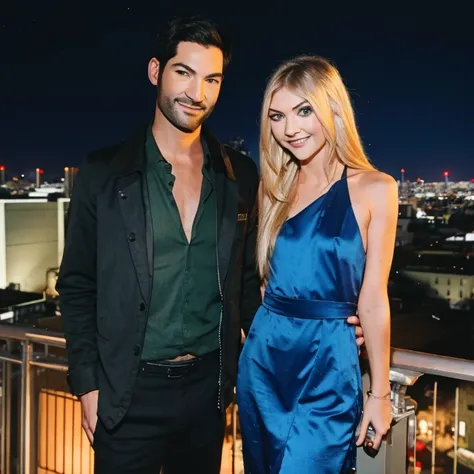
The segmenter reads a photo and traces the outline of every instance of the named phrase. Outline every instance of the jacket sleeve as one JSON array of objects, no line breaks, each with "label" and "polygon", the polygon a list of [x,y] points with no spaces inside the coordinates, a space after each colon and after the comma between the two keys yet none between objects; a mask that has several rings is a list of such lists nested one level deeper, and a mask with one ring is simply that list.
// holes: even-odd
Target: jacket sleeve
[{"label": "jacket sleeve", "polygon": [[57,287],[60,297],[60,305],[69,363],[68,380],[72,393],[79,395],[98,389],[97,377],[96,372],[99,359],[96,340],[97,324],[96,311],[96,298],[97,224],[96,201],[90,190],[92,173],[89,165],[86,161],[81,167],[76,176],[68,213],[65,246],[58,279]]},{"label": "jacket sleeve", "polygon": [[250,199],[249,198],[251,212],[248,218],[248,222],[245,245],[244,264],[242,275],[242,294],[241,317],[241,324],[246,337],[255,315],[261,303],[260,280],[257,270],[256,257],[257,227],[258,229],[257,195],[259,180],[258,174],[255,167],[251,182]]}]

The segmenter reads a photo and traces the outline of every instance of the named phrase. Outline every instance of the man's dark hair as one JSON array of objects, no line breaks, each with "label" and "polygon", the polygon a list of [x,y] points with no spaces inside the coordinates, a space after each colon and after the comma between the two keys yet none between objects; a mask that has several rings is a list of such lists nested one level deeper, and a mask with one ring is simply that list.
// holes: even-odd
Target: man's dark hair
[{"label": "man's dark hair", "polygon": [[172,57],[176,56],[178,44],[182,42],[190,42],[199,44],[205,47],[209,47],[213,46],[218,48],[223,52],[224,66],[225,70],[231,59],[231,45],[214,22],[200,16],[194,15],[192,16],[184,16],[175,18],[169,22],[162,32],[158,33],[155,51],[155,57],[160,63],[160,71],[162,72],[166,64]]}]

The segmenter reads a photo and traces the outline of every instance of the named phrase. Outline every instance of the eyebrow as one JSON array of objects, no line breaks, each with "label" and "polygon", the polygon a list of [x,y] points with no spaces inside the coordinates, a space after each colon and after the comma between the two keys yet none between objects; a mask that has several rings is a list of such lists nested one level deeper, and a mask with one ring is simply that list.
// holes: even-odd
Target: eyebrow
[{"label": "eyebrow", "polygon": [[[177,62],[172,64],[172,67],[180,67],[188,71],[188,72],[192,74],[196,74],[196,71],[187,65],[181,62]],[[206,78],[223,78],[223,73],[213,73],[208,75],[207,74]]]},{"label": "eyebrow", "polygon": [[[307,100],[304,100],[298,104],[291,109],[294,110],[298,108],[304,104],[309,103]],[[270,111],[281,113],[281,112],[275,109],[269,108],[269,112]]]}]

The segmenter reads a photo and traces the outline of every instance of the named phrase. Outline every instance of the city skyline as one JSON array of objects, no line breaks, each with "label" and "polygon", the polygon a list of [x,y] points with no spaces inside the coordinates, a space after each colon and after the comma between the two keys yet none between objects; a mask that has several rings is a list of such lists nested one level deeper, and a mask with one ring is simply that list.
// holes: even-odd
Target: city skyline
[{"label": "city skyline", "polygon": [[[7,166],[2,164],[0,167],[0,173],[2,173],[2,179],[9,181],[13,179],[20,179],[31,182],[35,182],[37,179],[38,171],[42,177],[41,182],[59,182],[64,179],[64,175],[69,168],[77,168],[67,166],[60,170],[50,170],[39,168],[23,170],[19,173],[11,173]],[[401,178],[402,173],[394,174],[394,178],[402,185],[404,182],[409,183],[416,183],[422,181],[425,185],[445,183],[455,184],[458,183],[474,183],[474,178],[466,178],[460,177],[456,180],[446,177],[447,172],[443,172],[442,176],[436,177],[432,180],[427,180],[422,176],[418,176],[414,177],[407,175],[405,170],[403,181]],[[452,176],[450,172],[448,176]]]},{"label": "city skyline", "polygon": [[[258,158],[258,125],[261,99],[266,78],[281,60],[302,53],[316,53],[330,58],[338,67],[351,93],[361,134],[369,156],[377,167],[398,179],[401,167],[406,170],[406,179],[441,180],[447,169],[453,182],[474,178],[474,144],[466,138],[474,125],[473,110],[474,100],[467,81],[474,73],[474,65],[466,60],[469,53],[467,19],[444,12],[431,12],[429,20],[420,12],[387,16],[368,14],[324,15],[324,20],[318,18],[319,10],[288,13],[274,9],[259,13],[240,5],[227,15],[222,4],[207,1],[202,13],[209,13],[233,38],[234,59],[226,74],[220,100],[208,123],[220,139],[227,143],[235,134],[242,137],[253,158]],[[77,166],[89,151],[123,140],[152,116],[155,93],[146,76],[147,63],[152,54],[154,34],[158,28],[158,19],[171,12],[170,8],[151,3],[136,5],[122,1],[94,3],[89,1],[71,7],[54,0],[42,6],[9,5],[0,28],[0,50],[3,65],[0,80],[0,162],[11,173],[32,172],[38,167],[60,177],[64,166]],[[190,2],[181,2],[180,8],[185,11]]]}]

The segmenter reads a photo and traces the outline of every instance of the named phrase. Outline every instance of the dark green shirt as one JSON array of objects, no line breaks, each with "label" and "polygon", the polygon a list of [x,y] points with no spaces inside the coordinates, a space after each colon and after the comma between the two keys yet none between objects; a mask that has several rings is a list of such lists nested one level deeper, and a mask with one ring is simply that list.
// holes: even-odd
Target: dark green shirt
[{"label": "dark green shirt", "polygon": [[216,230],[217,209],[216,194],[213,188],[213,174],[209,152],[205,143],[203,143],[204,155],[203,176],[200,200],[194,221],[190,244],[187,240],[172,191],[175,179],[172,173],[172,166],[163,158],[150,129],[146,140],[147,182],[148,192],[145,200],[152,223],[154,248],[154,265],[152,291],[142,359],[147,360],[171,359],[188,353],[199,356],[219,348],[218,332],[221,307],[217,273]]}]

